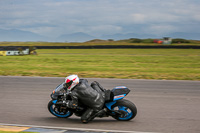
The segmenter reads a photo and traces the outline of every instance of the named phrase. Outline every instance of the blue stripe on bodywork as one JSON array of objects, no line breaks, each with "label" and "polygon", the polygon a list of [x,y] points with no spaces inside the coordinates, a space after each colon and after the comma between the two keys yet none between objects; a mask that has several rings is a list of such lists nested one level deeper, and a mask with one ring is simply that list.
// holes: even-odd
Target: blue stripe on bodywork
[{"label": "blue stripe on bodywork", "polygon": [[56,104],[57,100],[55,100],[51,101],[55,104]]},{"label": "blue stripe on bodywork", "polygon": [[106,107],[110,110],[111,110],[111,106],[115,104],[117,102],[115,101],[111,102],[105,103]]},{"label": "blue stripe on bodywork", "polygon": [[[113,101],[116,101],[122,99],[126,96],[126,94],[123,94],[115,96],[114,97]],[[115,99],[115,97],[116,97],[116,98]]]}]

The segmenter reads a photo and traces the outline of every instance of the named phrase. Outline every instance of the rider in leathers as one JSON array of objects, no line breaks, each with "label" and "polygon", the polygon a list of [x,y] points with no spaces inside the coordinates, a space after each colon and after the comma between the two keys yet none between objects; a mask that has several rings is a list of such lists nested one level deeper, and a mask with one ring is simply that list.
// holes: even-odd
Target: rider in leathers
[{"label": "rider in leathers", "polygon": [[77,75],[71,75],[65,78],[65,83],[66,87],[70,92],[70,94],[72,98],[72,100],[66,103],[67,107],[76,109],[75,108],[77,107],[79,101],[86,106],[87,106],[87,110],[85,111],[81,117],[81,121],[84,123],[87,123],[93,119],[97,116],[100,115],[103,110],[102,109],[103,106],[105,101],[105,95],[103,87],[97,82],[95,80],[91,85],[91,86],[89,85],[87,80],[85,79],[79,79]]}]

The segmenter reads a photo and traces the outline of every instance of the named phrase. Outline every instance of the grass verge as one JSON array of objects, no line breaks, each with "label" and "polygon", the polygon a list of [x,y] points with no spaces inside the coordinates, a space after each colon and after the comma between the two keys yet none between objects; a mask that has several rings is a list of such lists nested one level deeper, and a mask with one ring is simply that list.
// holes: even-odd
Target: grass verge
[{"label": "grass verge", "polygon": [[0,131],[0,133],[39,133],[37,132],[23,132],[25,131],[21,132],[9,131]]},{"label": "grass verge", "polygon": [[64,77],[71,74],[77,74],[81,77],[89,78],[93,77],[100,78],[113,78],[136,79],[153,79],[188,80],[200,80],[200,50],[196,49],[48,49],[44,50],[40,49],[41,50],[37,50],[38,54],[37,56],[0,56],[0,75],[31,76],[43,76],[60,77]]}]

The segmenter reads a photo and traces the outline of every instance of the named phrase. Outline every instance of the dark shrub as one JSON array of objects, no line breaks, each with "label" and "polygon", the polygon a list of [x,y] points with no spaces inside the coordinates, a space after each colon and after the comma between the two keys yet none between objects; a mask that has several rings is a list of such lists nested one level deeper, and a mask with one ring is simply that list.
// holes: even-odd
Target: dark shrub
[{"label": "dark shrub", "polygon": [[172,42],[173,43],[190,43],[190,41],[188,40],[183,39],[179,38],[175,38],[177,39],[173,39]]}]

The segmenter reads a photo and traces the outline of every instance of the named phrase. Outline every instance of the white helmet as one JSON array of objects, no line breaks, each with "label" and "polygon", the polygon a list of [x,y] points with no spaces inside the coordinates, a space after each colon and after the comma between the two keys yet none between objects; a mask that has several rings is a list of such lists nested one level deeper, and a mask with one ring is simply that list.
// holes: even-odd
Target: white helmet
[{"label": "white helmet", "polygon": [[65,80],[66,86],[68,90],[72,90],[79,82],[79,77],[76,75],[71,75],[65,78]]}]

